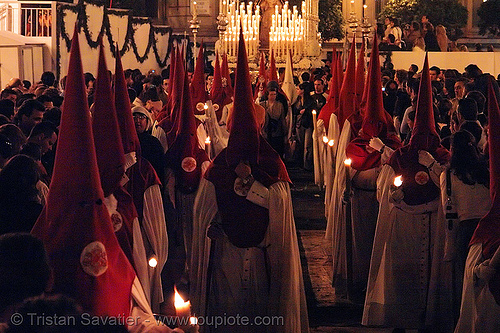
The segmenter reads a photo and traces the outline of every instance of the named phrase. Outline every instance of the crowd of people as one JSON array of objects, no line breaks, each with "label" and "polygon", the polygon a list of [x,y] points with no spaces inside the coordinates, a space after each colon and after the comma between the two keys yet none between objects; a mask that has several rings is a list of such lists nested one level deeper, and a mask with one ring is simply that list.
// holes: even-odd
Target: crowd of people
[{"label": "crowd of people", "polygon": [[[413,21],[408,24],[401,24],[399,19],[394,17],[386,17],[384,23],[378,25],[377,32],[381,41],[380,46],[380,51],[418,51],[441,52],[465,52],[469,51],[468,47],[464,44],[458,45],[455,39],[450,39],[445,26],[441,24],[434,26],[425,15],[421,17],[421,22]],[[482,51],[484,46],[478,42],[475,46],[475,51]],[[487,46],[487,51],[494,52],[494,46],[491,44]]]},{"label": "crowd of people", "polygon": [[[97,76],[82,71],[78,46],[72,48],[68,75],[57,82],[54,74],[46,71],[35,85],[14,78],[0,94],[0,292],[0,328],[8,332],[34,332],[46,323],[16,325],[11,314],[35,312],[81,317],[85,311],[97,316],[132,315],[139,321],[108,328],[103,331],[170,332],[169,326],[154,324],[153,313],[175,316],[174,292],[190,299],[193,314],[202,317],[280,318],[278,323],[247,325],[224,322],[217,326],[180,325],[173,331],[238,332],[309,332],[303,280],[286,163],[301,166],[325,192],[326,237],[333,246],[333,287],[338,301],[364,304],[363,325],[390,327],[399,333],[411,328],[424,332],[494,332],[500,330],[497,275],[499,235],[496,196],[500,159],[492,148],[498,142],[500,121],[498,83],[472,63],[463,72],[429,65],[426,57],[421,71],[416,64],[406,70],[380,66],[376,36],[366,70],[364,42],[358,55],[354,39],[344,67],[342,54],[335,51],[328,66],[298,73],[276,68],[273,56],[262,56],[258,75],[252,83],[245,52],[239,52],[236,72],[230,73],[226,56],[216,57],[213,73],[205,73],[203,46],[200,50],[193,74],[187,71],[180,47],[173,47],[169,69],[143,75],[139,70],[123,69],[118,55],[114,74],[107,68],[101,45]],[[382,45],[415,45],[432,30],[429,22],[412,24],[409,33],[403,32],[395,20],[389,19]],[[240,37],[240,51],[246,47]]]}]

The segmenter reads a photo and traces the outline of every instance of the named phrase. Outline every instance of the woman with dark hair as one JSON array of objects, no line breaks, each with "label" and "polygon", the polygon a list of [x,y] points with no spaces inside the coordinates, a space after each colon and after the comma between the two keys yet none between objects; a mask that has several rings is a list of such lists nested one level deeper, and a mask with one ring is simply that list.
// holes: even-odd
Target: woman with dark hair
[{"label": "woman with dark hair", "polygon": [[437,38],[434,27],[431,23],[427,22],[429,23],[424,23],[422,29],[423,27],[422,34],[424,39],[425,45],[425,51],[441,51]]},{"label": "woman with dark hair", "polygon": [[42,209],[40,194],[36,186],[40,178],[37,164],[31,157],[24,155],[16,155],[9,160],[5,166],[0,172],[0,234],[11,232],[30,232]]},{"label": "woman with dark hair", "polygon": [[447,228],[447,240],[445,257],[453,262],[453,307],[455,320],[458,319],[464,272],[468,251],[468,245],[481,217],[487,214],[491,206],[491,201],[489,191],[489,176],[488,163],[480,153],[473,135],[464,129],[452,134],[451,141],[451,154],[450,165],[441,175],[441,197],[443,209],[446,214]]},{"label": "woman with dark hair", "polygon": [[283,158],[284,150],[284,142],[286,134],[286,129],[287,129],[285,117],[285,111],[283,106],[277,99],[278,92],[276,88],[272,87],[267,89],[267,99],[260,104],[265,110],[265,120],[262,132],[263,136],[276,151],[282,159]]},{"label": "woman with dark hair", "polygon": [[307,169],[312,167],[313,150],[312,143],[313,120],[312,113],[315,103],[314,99],[311,96],[311,90],[309,82],[304,82],[299,85],[297,90],[298,94],[297,100],[292,106],[292,114],[296,119],[295,126],[298,137],[299,147],[297,150],[299,154],[298,158],[303,158],[303,166]]}]

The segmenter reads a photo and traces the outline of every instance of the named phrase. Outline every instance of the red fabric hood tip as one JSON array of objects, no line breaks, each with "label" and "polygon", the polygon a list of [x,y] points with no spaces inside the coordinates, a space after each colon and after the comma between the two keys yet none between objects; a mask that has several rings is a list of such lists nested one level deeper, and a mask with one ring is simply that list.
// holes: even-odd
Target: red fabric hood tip
[{"label": "red fabric hood tip", "polygon": [[204,68],[204,52],[203,41],[200,45],[199,52],[197,58],[193,76],[190,84],[189,89],[191,97],[191,101],[192,109],[195,114],[205,114],[205,109],[197,110],[197,103],[205,103],[209,99],[206,90]]},{"label": "red fabric hood tip", "polygon": [[[214,70],[214,75],[212,87],[210,93],[210,98],[214,106],[216,115],[217,117],[217,121],[220,121],[224,105],[231,103],[230,96],[226,96],[226,91],[223,85],[222,74],[218,53],[216,55]],[[218,108],[215,106],[217,104]]]},{"label": "red fabric hood tip", "polygon": [[127,86],[125,79],[120,53],[118,47],[116,47],[115,61],[115,73],[114,96],[115,107],[124,153],[127,154],[135,152],[137,157],[141,156],[140,143],[135,128],[134,120],[132,116],[131,107]]},{"label": "red fabric hood tip", "polygon": [[94,139],[95,147],[101,182],[105,197],[113,193],[119,186],[125,172],[125,161],[123,145],[120,137],[119,128],[111,87],[111,82],[108,73],[101,36],[99,40],[100,45],[99,50],[98,73],[96,81],[94,111],[92,121]]},{"label": "red fabric hood tip", "polygon": [[54,280],[53,292],[65,294],[76,299],[87,311],[100,316],[128,316],[130,312],[132,282],[135,278],[135,273],[117,241],[109,214],[103,202],[104,197],[100,182],[92,132],[92,128],[86,93],[78,39],[78,29],[76,26],[72,41],[66,88],[66,96],[62,106],[62,116],[53,175],[47,202],[31,233],[43,241],[50,259]]},{"label": "red fabric hood tip", "polygon": [[343,82],[340,90],[339,99],[339,107],[333,112],[336,114],[340,129],[342,129],[345,121],[351,114],[355,112],[356,108],[356,86],[355,81],[356,77],[355,73],[356,61],[356,47],[355,36],[352,42],[347,65],[345,73],[343,77]]}]

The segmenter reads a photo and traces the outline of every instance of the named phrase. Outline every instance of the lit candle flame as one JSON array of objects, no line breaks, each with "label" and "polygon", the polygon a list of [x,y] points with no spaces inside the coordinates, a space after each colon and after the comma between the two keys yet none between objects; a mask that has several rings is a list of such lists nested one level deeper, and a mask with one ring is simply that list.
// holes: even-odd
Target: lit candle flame
[{"label": "lit candle flame", "polygon": [[205,102],[204,107],[205,110],[208,109],[208,106]]},{"label": "lit candle flame", "polygon": [[210,144],[211,142],[210,136],[208,136],[205,140],[205,144]]},{"label": "lit candle flame", "polygon": [[317,114],[316,110],[312,110],[312,114],[315,115]]},{"label": "lit candle flame", "polygon": [[334,140],[332,139],[328,141],[328,145],[331,147],[333,147],[334,143]]},{"label": "lit candle flame", "polygon": [[328,141],[329,141],[327,136],[323,136],[323,138],[322,138],[324,143],[328,143]]},{"label": "lit candle flame", "polygon": [[344,163],[346,167],[350,167],[352,162],[353,161],[349,158],[348,158],[344,160]]},{"label": "lit candle flame", "polygon": [[401,186],[403,182],[402,180],[402,176],[401,175],[396,177],[395,177],[394,181],[394,185],[397,187]]},{"label": "lit candle flame", "polygon": [[175,294],[174,299],[174,305],[176,309],[176,310],[183,309],[190,307],[190,301],[184,301],[184,300],[180,295],[177,290],[175,286],[174,287]]},{"label": "lit candle flame", "polygon": [[148,262],[149,266],[153,268],[155,268],[157,266],[158,262],[156,256],[152,255],[149,259]]}]

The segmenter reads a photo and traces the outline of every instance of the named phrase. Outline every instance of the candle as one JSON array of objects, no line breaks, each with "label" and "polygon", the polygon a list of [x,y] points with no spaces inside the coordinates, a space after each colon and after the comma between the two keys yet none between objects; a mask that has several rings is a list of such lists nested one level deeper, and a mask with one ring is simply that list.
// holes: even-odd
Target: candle
[{"label": "candle", "polygon": [[326,145],[328,142],[329,141],[327,136],[325,134],[322,138],[323,141]]},{"label": "candle", "polygon": [[344,162],[346,169],[345,177],[346,177],[345,182],[346,188],[345,186],[345,191],[349,194],[351,190],[350,181],[350,168],[352,161],[350,158],[348,158],[344,160]]},{"label": "candle", "polygon": [[401,186],[403,182],[402,180],[402,176],[400,175],[401,176],[396,176],[394,180],[394,184],[396,187],[400,187]]},{"label": "candle", "polygon": [[205,149],[206,153],[210,159],[210,150],[211,140],[209,135],[205,140]]},{"label": "candle", "polygon": [[176,312],[176,316],[179,317],[191,317],[190,301],[184,301],[178,292],[175,286],[174,285],[175,295],[174,301],[174,305]]},{"label": "candle", "polygon": [[193,1],[193,17],[196,17],[197,15],[197,2],[195,1]]}]

